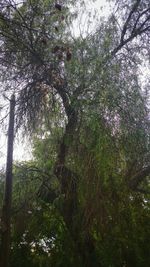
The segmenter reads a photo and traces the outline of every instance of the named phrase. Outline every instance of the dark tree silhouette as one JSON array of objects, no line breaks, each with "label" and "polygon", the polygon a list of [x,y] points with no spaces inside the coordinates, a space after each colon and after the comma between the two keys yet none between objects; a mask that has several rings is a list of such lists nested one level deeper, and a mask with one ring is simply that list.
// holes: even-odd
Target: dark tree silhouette
[{"label": "dark tree silhouette", "polygon": [[9,265],[9,261],[11,242],[11,213],[12,193],[12,176],[13,152],[14,131],[14,123],[15,103],[15,97],[13,94],[10,101],[10,114],[9,119],[8,138],[7,155],[6,172],[6,176],[5,189],[3,205],[2,214],[2,234],[1,238],[0,265],[2,267],[8,267]]}]

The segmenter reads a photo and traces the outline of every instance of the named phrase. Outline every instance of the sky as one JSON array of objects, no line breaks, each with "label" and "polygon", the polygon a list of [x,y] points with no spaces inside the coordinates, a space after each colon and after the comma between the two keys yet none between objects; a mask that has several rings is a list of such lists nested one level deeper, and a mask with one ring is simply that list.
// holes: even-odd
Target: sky
[{"label": "sky", "polygon": [[81,34],[86,35],[87,35],[88,31],[90,31],[88,23],[88,21],[91,21],[91,26],[90,24],[91,30],[92,30],[96,24],[98,19],[99,21],[102,16],[105,17],[107,17],[110,12],[110,4],[105,0],[99,0],[91,1],[93,0],[89,0],[85,1],[86,4],[87,5],[80,8],[80,12],[78,12],[78,18],[74,24],[73,23],[74,30],[74,34],[77,36],[81,36]]}]

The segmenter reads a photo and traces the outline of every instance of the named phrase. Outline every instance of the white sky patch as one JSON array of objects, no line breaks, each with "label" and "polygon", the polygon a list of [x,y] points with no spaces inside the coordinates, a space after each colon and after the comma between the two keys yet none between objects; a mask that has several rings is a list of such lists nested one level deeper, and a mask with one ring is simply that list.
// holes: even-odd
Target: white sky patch
[{"label": "white sky patch", "polygon": [[71,29],[73,36],[77,37],[79,36],[84,38],[84,37],[89,35],[94,29],[95,31],[96,26],[100,24],[101,19],[107,18],[111,11],[111,7],[109,3],[105,0],[98,0],[92,1],[93,0],[85,1],[85,5],[79,7],[78,4],[76,8],[77,15],[77,19],[75,20]]},{"label": "white sky patch", "polygon": [[[0,107],[3,107],[0,113],[0,169],[1,169],[6,166],[7,152],[7,134],[8,130],[9,114],[9,100],[4,99],[3,96],[0,96]],[[15,137],[14,142],[14,150],[13,155],[14,161],[24,161],[32,159],[31,146],[27,138],[21,138],[21,134],[17,134]]]},{"label": "white sky patch", "polygon": [[[25,138],[21,138],[21,136],[17,135],[15,138],[14,143],[14,147],[13,156],[14,162],[17,161],[27,161],[32,159],[31,145],[28,139],[24,137]],[[1,169],[6,166],[7,152],[7,131],[3,129],[1,129],[0,140],[0,169]]]}]

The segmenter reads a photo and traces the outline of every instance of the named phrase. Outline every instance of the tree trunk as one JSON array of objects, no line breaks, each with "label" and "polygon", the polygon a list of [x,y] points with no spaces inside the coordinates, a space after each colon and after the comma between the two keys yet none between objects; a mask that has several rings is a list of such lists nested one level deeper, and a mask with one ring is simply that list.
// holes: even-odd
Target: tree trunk
[{"label": "tree trunk", "polygon": [[14,120],[15,114],[14,116],[15,110],[15,97],[13,94],[10,101],[10,110],[9,121],[8,136],[7,153],[6,172],[6,176],[5,189],[3,205],[2,214],[2,228],[1,241],[0,262],[0,266],[3,267],[8,267],[10,262],[10,258],[11,238],[11,213],[12,193],[12,171],[13,155],[13,151],[14,131]]}]

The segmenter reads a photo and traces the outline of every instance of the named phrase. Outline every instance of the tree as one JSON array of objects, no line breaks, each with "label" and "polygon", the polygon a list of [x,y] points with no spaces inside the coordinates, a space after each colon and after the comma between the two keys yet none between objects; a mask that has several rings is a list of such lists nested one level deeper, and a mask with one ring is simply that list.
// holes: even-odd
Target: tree
[{"label": "tree", "polygon": [[14,131],[14,125],[15,101],[15,97],[13,94],[10,101],[10,114],[9,121],[8,136],[7,157],[6,173],[5,190],[2,213],[2,218],[1,222],[2,226],[1,249],[0,261],[1,265],[5,267],[9,266],[10,253],[11,239],[11,218],[12,188],[12,173],[13,155],[13,151]]},{"label": "tree", "polygon": [[[7,70],[3,76],[3,80],[10,82],[15,81],[18,85],[18,107],[17,111],[18,117],[18,127],[23,124],[31,129],[39,124],[44,125],[43,113],[57,114],[57,121],[61,129],[61,140],[54,154],[53,173],[60,183],[61,193],[64,197],[62,215],[65,224],[75,244],[81,259],[82,265],[92,266],[95,253],[93,226],[92,220],[99,221],[95,217],[99,209],[93,210],[95,204],[101,197],[106,200],[105,186],[117,176],[120,183],[124,183],[134,190],[144,191],[141,185],[145,186],[149,172],[149,162],[148,157],[149,137],[148,112],[145,100],[142,94],[138,77],[138,70],[137,66],[140,59],[137,54],[142,48],[142,37],[146,35],[146,40],[149,40],[149,11],[148,2],[134,1],[133,5],[122,6],[122,2],[118,1],[117,17],[123,10],[124,20],[119,19],[120,27],[119,29],[117,18],[114,14],[109,18],[108,22],[102,22],[95,31],[84,38],[82,36],[74,39],[69,36],[69,29],[63,26],[56,30],[62,14],[64,16],[68,15],[67,22],[71,22],[71,17],[65,5],[66,1],[62,10],[56,10],[53,1],[25,1],[22,6],[5,1],[1,3],[1,31],[2,49],[1,66]],[[85,231],[79,223],[85,213],[88,225]],[[81,190],[84,179],[87,181],[85,191]],[[53,130],[54,120],[48,122]],[[93,188],[92,199],[88,196]],[[82,228],[83,235],[80,240],[79,236]],[[101,211],[102,218],[108,217]],[[102,189],[99,189],[100,177]],[[94,175],[94,183],[90,182]],[[103,204],[99,206],[104,210]],[[67,55],[68,51],[70,55],[68,59]],[[90,209],[91,215],[87,214]],[[80,218],[75,222],[76,217]],[[82,203],[82,194],[84,195]]]}]

